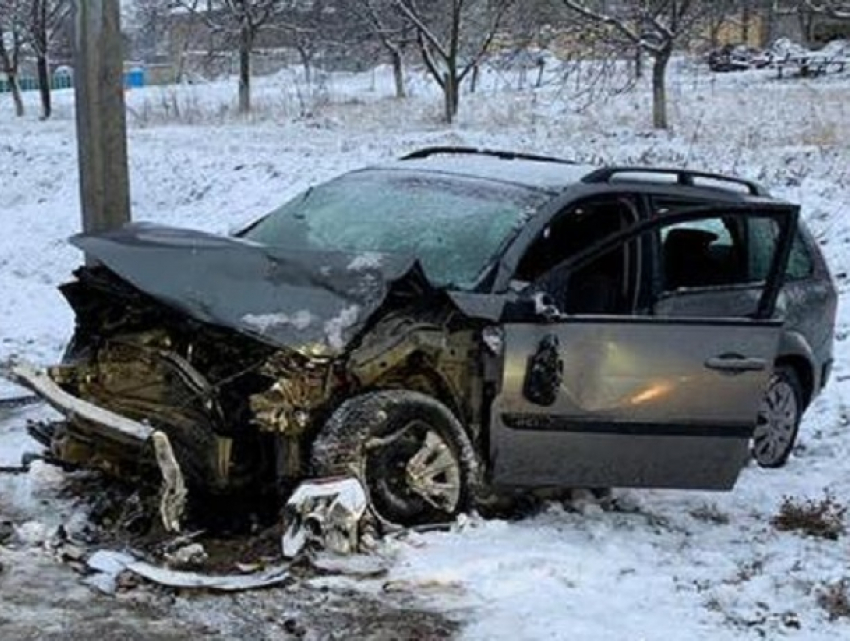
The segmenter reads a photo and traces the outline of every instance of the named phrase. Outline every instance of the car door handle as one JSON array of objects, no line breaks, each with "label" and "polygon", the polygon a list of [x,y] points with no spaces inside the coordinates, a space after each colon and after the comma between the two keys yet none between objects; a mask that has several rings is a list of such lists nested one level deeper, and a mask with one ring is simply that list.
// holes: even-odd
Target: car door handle
[{"label": "car door handle", "polygon": [[740,373],[747,372],[762,371],[767,368],[767,360],[760,358],[750,358],[736,354],[725,354],[709,358],[705,362],[705,367],[710,369],[728,373]]}]

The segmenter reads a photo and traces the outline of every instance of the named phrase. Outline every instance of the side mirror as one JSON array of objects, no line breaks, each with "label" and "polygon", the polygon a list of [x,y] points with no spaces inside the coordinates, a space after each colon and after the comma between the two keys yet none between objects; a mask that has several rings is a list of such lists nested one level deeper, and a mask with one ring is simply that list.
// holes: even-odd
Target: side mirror
[{"label": "side mirror", "polygon": [[529,285],[523,291],[513,294],[505,305],[503,315],[503,322],[555,322],[564,318],[564,314],[558,309],[550,295]]}]

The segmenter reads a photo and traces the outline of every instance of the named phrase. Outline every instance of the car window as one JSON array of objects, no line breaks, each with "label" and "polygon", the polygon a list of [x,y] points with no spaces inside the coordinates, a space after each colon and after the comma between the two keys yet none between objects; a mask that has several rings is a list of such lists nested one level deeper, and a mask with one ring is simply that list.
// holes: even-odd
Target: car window
[{"label": "car window", "polygon": [[795,235],[790,254],[786,275],[787,279],[794,280],[805,279],[812,275],[814,268],[814,263],[808,247],[799,230]]},{"label": "car window", "polygon": [[360,253],[369,252],[407,255],[419,260],[432,284],[471,289],[497,252],[522,226],[539,206],[551,197],[546,193],[513,184],[454,175],[396,170],[367,170],[347,174],[310,190],[290,201],[249,229],[243,236],[257,242],[295,250],[339,251]]},{"label": "car window", "polygon": [[[612,235],[566,260],[534,283],[533,293],[549,294],[551,285],[566,283],[568,292],[574,289],[569,277],[593,267],[595,262],[618,253],[625,258],[624,282],[637,284],[633,306],[603,313],[649,314],[674,317],[768,318],[774,312],[776,283],[769,283],[780,240],[789,240],[785,221],[793,220],[797,213],[790,207],[766,206],[758,209],[732,205],[726,210],[705,208],[647,219]],[[760,235],[762,252],[756,259],[749,256],[750,228]],[[635,261],[628,258],[637,253]],[[560,310],[570,312],[568,307]]]},{"label": "car window", "polygon": [[714,316],[749,317],[756,312],[763,290],[763,286],[770,274],[780,235],[776,219],[766,216],[738,214],[725,216],[721,214],[661,228],[657,234],[654,293],[647,302],[656,316]]},{"label": "car window", "polygon": [[571,206],[556,217],[543,231],[524,255],[515,273],[515,281],[531,283],[548,295],[552,303],[562,312],[574,314],[609,314],[626,313],[633,308],[636,287],[637,257],[636,244],[629,243],[606,252],[582,268],[567,272],[558,268],[561,264],[602,240],[623,230],[636,221],[636,213],[629,200],[608,197],[601,200],[585,201]]},{"label": "car window", "polygon": [[[766,225],[764,219],[754,219],[749,221],[751,249],[751,267],[753,272],[765,279],[769,271],[773,247],[776,242],[777,229],[775,225]],[[792,243],[785,275],[787,280],[797,280],[809,277],[814,269],[814,264],[809,250],[798,226]]]},{"label": "car window", "polygon": [[[755,280],[763,280],[768,273],[777,231],[775,224],[768,224],[762,219],[751,219],[748,224],[751,247],[748,261],[751,278]],[[785,275],[787,280],[797,280],[810,277],[814,269],[814,263],[809,249],[801,233],[797,231],[794,238]],[[705,205],[704,201],[685,200],[665,197],[654,197],[653,202],[653,209],[656,214],[665,214],[696,206]]]},{"label": "car window", "polygon": [[[671,225],[661,229],[659,233],[660,240],[658,244],[660,255],[659,265],[664,291],[673,291],[680,288],[710,287],[758,282],[764,279],[772,259],[776,236],[758,243],[759,253],[750,252],[746,228],[739,217],[717,217]],[[774,225],[772,219],[759,219],[752,229],[761,231],[760,224]]]}]

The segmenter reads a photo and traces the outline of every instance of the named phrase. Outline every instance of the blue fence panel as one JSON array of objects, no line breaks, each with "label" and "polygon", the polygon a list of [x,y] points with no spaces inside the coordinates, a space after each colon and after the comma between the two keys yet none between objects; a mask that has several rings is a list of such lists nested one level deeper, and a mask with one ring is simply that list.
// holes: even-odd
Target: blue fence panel
[{"label": "blue fence panel", "polygon": [[145,72],[143,68],[138,67],[131,69],[124,74],[124,82],[126,88],[140,88],[145,86]]},{"label": "blue fence panel", "polygon": [[[73,87],[73,80],[71,74],[57,74],[52,76],[50,83],[52,89],[69,89]],[[38,91],[39,85],[37,78],[27,76],[18,78],[18,83],[21,91]],[[11,92],[11,82],[4,78],[0,80],[0,93],[6,93]]]},{"label": "blue fence panel", "polygon": [[[146,86],[145,70],[142,68],[134,68],[124,73],[124,84],[125,88],[140,88]],[[55,90],[58,89],[68,89],[73,88],[73,76],[69,73],[54,73],[51,78],[51,88]],[[38,79],[30,76],[22,76],[18,78],[18,83],[21,91],[36,91],[39,87]],[[7,93],[11,91],[11,84],[7,78],[0,78],[0,93]]]}]

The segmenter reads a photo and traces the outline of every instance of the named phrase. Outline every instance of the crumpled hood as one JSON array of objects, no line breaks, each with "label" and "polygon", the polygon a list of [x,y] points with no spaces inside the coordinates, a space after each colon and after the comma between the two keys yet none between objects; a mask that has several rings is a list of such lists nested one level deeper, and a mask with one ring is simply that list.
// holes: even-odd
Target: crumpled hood
[{"label": "crumpled hood", "polygon": [[281,250],[240,239],[145,223],[135,223],[110,232],[78,235],[71,238],[71,243],[126,281],[164,304],[201,321],[231,328],[275,346],[301,349],[310,346],[324,346],[324,353],[339,353],[346,347],[385,300],[393,284],[409,277],[428,284],[415,259],[383,254],[354,254]]}]

